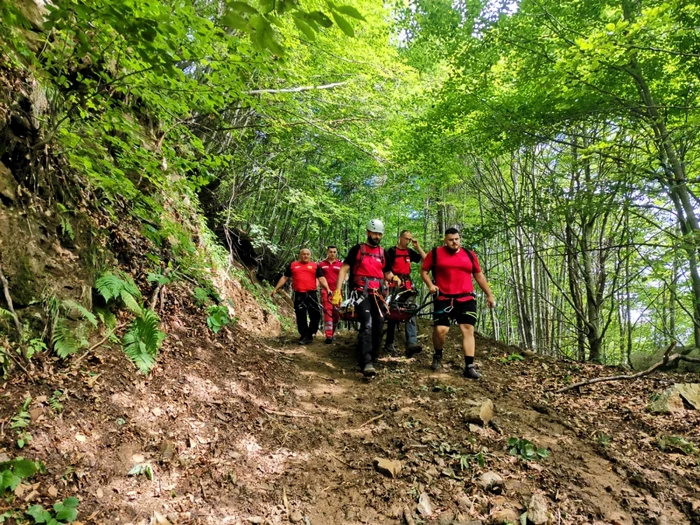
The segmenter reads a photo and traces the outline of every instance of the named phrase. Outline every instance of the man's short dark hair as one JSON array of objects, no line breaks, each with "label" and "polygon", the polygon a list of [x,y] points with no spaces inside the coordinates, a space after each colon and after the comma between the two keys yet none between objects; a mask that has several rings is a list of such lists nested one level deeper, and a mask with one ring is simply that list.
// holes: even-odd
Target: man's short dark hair
[{"label": "man's short dark hair", "polygon": [[448,227],[445,231],[445,236],[453,234],[461,235],[458,229],[453,227],[449,228]]},{"label": "man's short dark hair", "polygon": [[406,230],[402,230],[400,233],[399,237],[402,237],[407,233],[411,231],[407,229]]},{"label": "man's short dark hair", "polygon": [[329,245],[327,248],[327,250],[334,249],[338,250],[336,249],[338,248],[334,245]]}]

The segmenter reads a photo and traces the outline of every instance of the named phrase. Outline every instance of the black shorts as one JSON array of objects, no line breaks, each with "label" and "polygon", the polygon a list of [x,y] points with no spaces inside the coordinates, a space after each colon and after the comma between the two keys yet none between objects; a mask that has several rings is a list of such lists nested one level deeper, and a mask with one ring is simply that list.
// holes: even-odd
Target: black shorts
[{"label": "black shorts", "polygon": [[[449,326],[452,319],[458,324],[466,324],[474,326],[477,320],[476,309],[476,300],[472,299],[460,302],[456,300],[447,299],[445,300],[437,300],[434,304],[433,318],[434,322],[434,326]],[[445,313],[445,309],[450,310]]]}]

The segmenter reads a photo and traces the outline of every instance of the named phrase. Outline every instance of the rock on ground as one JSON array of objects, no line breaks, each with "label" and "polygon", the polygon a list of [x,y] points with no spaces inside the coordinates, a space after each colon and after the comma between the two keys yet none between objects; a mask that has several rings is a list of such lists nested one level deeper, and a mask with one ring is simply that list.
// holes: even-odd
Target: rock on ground
[{"label": "rock on ground", "polygon": [[547,512],[547,504],[544,498],[541,494],[534,494],[532,497],[528,506],[527,515],[528,521],[532,522],[535,525],[545,525],[549,520]]},{"label": "rock on ground", "polygon": [[389,477],[394,478],[398,477],[402,469],[402,464],[400,461],[392,460],[381,458],[375,458],[373,461],[374,466],[377,471]]},{"label": "rock on ground", "polygon": [[479,479],[477,483],[483,490],[496,493],[500,493],[503,487],[504,482],[502,477],[498,474],[491,471],[489,471],[482,474]]},{"label": "rock on ground", "polygon": [[423,516],[431,516],[433,513],[432,505],[429,497],[427,493],[424,492],[420,495],[417,507],[417,512]]}]

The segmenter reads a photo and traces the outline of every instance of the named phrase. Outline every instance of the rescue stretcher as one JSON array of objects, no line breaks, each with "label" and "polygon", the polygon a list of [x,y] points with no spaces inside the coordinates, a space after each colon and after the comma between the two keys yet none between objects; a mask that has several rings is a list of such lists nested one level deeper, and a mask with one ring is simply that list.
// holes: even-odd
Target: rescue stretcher
[{"label": "rescue stretcher", "polygon": [[[432,312],[424,312],[422,311],[435,301],[427,301],[431,296],[426,296],[421,305],[417,304],[416,300],[418,296],[414,289],[410,289],[399,292],[390,293],[386,299],[380,294],[374,294],[385,319],[398,322],[404,322],[415,316],[419,317],[432,315]],[[364,300],[364,294],[353,290],[348,298],[343,301],[339,307],[333,306],[334,310],[338,312],[340,319],[346,321],[358,321],[356,306]]]}]

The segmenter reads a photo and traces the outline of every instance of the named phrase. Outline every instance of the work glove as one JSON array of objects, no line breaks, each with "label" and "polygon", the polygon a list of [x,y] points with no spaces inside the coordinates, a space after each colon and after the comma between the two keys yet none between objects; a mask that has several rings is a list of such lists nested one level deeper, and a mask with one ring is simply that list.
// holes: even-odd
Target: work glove
[{"label": "work glove", "polygon": [[394,275],[392,279],[393,282],[396,287],[400,287],[402,283],[401,279],[396,275]]},{"label": "work glove", "polygon": [[341,305],[342,301],[342,295],[340,290],[336,290],[333,294],[331,301],[331,304],[338,307]]}]

